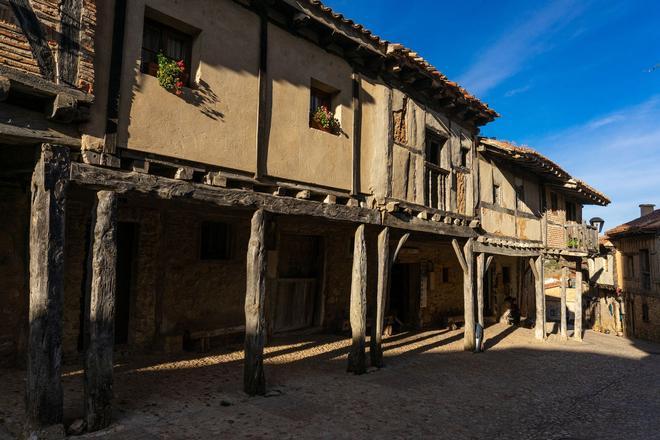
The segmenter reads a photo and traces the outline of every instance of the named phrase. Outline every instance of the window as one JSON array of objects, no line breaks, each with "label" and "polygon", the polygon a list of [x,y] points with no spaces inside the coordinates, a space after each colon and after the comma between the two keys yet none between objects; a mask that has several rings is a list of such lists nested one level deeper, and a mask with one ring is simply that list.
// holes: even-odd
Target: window
[{"label": "window", "polygon": [[[335,134],[339,134],[340,130],[340,124],[336,109],[336,103],[333,103],[334,98],[340,91],[328,85],[311,78],[310,89],[309,127]],[[318,116],[322,113],[316,114],[322,109],[323,116]]]},{"label": "window", "polygon": [[448,171],[441,167],[442,150],[448,139],[434,132],[427,130],[426,135],[425,182],[425,201],[427,206],[434,208],[443,210],[445,209],[446,183]]},{"label": "window", "polygon": [[192,48],[192,36],[181,32],[173,28],[150,19],[145,19],[142,44],[141,67],[141,72],[149,75],[156,76],[158,70],[157,57],[158,53],[162,53],[166,56],[176,61],[182,60],[185,64],[182,80],[187,87],[189,85],[191,56]]},{"label": "window", "polygon": [[650,262],[649,253],[648,249],[640,249],[640,270],[642,282],[642,288],[646,290],[651,290],[651,285]]},{"label": "window", "polygon": [[503,284],[510,284],[511,280],[510,268],[505,266],[503,267],[502,268],[502,278]]},{"label": "window", "polygon": [[642,320],[647,323],[651,322],[650,321],[649,311],[649,307],[647,303],[642,303]]},{"label": "window", "polygon": [[494,205],[501,206],[501,188],[499,184],[494,184],[493,187],[493,197],[492,195]]},{"label": "window", "polygon": [[624,274],[625,278],[629,278],[630,279],[634,278],[634,257],[631,255],[627,255],[626,258],[626,271]]},{"label": "window", "polygon": [[460,153],[461,151],[461,161],[460,165],[463,167],[467,167],[468,165],[468,155],[470,150],[469,149],[461,148]]},{"label": "window", "polygon": [[515,190],[516,198],[516,206],[518,210],[520,210],[524,209],[525,203],[525,196],[524,185],[521,184],[516,186],[516,192]]},{"label": "window", "polygon": [[442,151],[444,146],[447,141],[447,138],[441,136],[427,129],[426,136],[426,160],[427,162],[437,166],[441,166],[441,159]]},{"label": "window", "polygon": [[312,86],[310,96],[310,112],[313,114],[319,107],[323,107],[331,111],[332,111],[331,102],[332,104],[332,94],[314,87]]},{"label": "window", "polygon": [[442,270],[442,282],[445,283],[449,283],[449,268],[447,267],[443,267]]},{"label": "window", "polygon": [[558,198],[557,193],[552,192],[550,196],[551,204],[551,209],[552,211],[556,211],[559,209]]},{"label": "window", "polygon": [[566,220],[569,221],[577,221],[577,215],[576,204],[572,202],[567,201],[565,205],[566,209]]},{"label": "window", "polygon": [[212,222],[203,222],[201,226],[200,259],[205,260],[226,260],[230,258],[230,228],[228,224],[221,222]]}]

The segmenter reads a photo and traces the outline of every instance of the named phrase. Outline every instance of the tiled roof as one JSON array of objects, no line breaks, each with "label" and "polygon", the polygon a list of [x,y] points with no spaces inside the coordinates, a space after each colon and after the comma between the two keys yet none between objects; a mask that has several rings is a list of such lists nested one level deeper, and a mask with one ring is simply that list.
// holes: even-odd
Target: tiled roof
[{"label": "tiled roof", "polygon": [[299,3],[307,3],[307,5],[321,12],[327,19],[332,20],[339,24],[351,27],[356,32],[369,41],[374,45],[388,57],[395,58],[404,59],[418,68],[420,72],[441,83],[444,87],[466,103],[477,108],[489,119],[485,122],[489,122],[500,116],[497,112],[492,109],[484,102],[475,97],[455,82],[451,81],[441,72],[422,57],[416,52],[399,44],[389,42],[377,36],[363,26],[345,17],[341,14],[336,12],[318,0],[300,0]]},{"label": "tiled roof", "polygon": [[600,205],[604,206],[610,203],[610,199],[606,195],[592,187],[583,181],[572,176],[559,165],[537,151],[527,146],[519,146],[507,141],[481,137],[479,142],[486,147],[493,147],[503,154],[507,159],[516,161],[535,171],[553,179],[561,181],[563,183],[566,190],[576,192]]},{"label": "tiled roof", "polygon": [[660,208],[651,213],[611,229],[606,233],[608,237],[613,238],[619,236],[636,234],[653,233],[660,231]]}]

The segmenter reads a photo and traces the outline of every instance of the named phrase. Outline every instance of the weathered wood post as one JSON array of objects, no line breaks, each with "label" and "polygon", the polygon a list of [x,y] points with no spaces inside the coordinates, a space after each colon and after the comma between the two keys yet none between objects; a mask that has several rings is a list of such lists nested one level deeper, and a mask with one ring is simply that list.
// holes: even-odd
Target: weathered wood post
[{"label": "weathered wood post", "polygon": [[357,229],[355,235],[351,286],[350,307],[350,321],[352,336],[352,343],[351,350],[348,357],[348,366],[347,371],[357,374],[362,374],[366,372],[366,356],[365,352],[366,330],[366,302],[367,262],[364,225],[360,225]]},{"label": "weathered wood post", "polygon": [[266,259],[265,233],[266,227],[266,214],[263,209],[259,209],[254,214],[251,221],[251,233],[248,246],[247,255],[246,289],[245,302],[244,387],[244,391],[250,395],[265,394],[265,380],[263,368],[263,353],[266,327],[264,315],[266,283],[266,272],[267,268]]},{"label": "weathered wood post", "polygon": [[543,274],[543,256],[541,255],[535,259],[533,258],[529,258],[529,263],[535,278],[535,293],[536,311],[535,334],[535,338],[538,340],[544,340],[546,335],[545,330],[545,300]]},{"label": "weathered wood post", "polygon": [[68,186],[70,163],[68,147],[43,144],[32,177],[31,217],[29,235],[29,331],[26,388],[26,418],[25,433],[27,438],[65,435],[62,423],[63,407],[63,394],[61,382],[61,351],[64,284],[64,262],[66,190]]},{"label": "weathered wood post", "polygon": [[464,349],[467,351],[472,351],[476,348],[475,329],[474,298],[474,290],[473,290],[474,276],[473,238],[469,238],[464,246],[462,251],[456,239],[451,241],[460,264],[463,270],[464,302]]},{"label": "weathered wood post", "polygon": [[582,322],[583,318],[582,303],[582,282],[581,259],[576,260],[575,287],[575,307],[574,330],[574,339],[577,341],[582,341]]},{"label": "weathered wood post", "polygon": [[117,260],[117,200],[116,193],[109,191],[99,191],[96,195],[92,224],[93,231],[90,256],[91,278],[88,321],[89,339],[85,359],[84,389],[85,393],[85,415],[88,431],[94,431],[110,426],[112,415],[114,324]]},{"label": "weathered wood post", "polygon": [[483,329],[484,325],[484,285],[483,285],[485,270],[485,253],[479,253],[477,256],[477,267],[476,271],[477,275],[477,321]]},{"label": "weathered wood post", "polygon": [[375,321],[372,325],[372,331],[370,343],[370,355],[372,367],[382,367],[383,364],[382,359],[382,339],[385,310],[385,302],[387,294],[389,282],[390,263],[389,246],[389,228],[385,228],[379,233],[378,240],[378,274],[376,298],[376,308]]},{"label": "weathered wood post", "polygon": [[567,292],[568,270],[567,266],[562,266],[561,271],[561,295],[560,308],[561,306],[560,315],[560,336],[561,340],[567,340]]}]

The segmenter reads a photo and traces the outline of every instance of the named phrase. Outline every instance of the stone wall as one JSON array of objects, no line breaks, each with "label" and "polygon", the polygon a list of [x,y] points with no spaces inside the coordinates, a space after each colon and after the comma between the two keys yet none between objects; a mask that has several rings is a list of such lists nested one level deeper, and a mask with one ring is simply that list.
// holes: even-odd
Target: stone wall
[{"label": "stone wall", "polygon": [[[0,63],[24,72],[41,76],[40,70],[34,57],[29,43],[22,31],[9,4],[9,0],[0,0]],[[81,13],[80,56],[76,86],[86,92],[91,92],[94,84],[94,33],[96,25],[96,5],[95,0],[83,0]],[[31,0],[30,3],[37,17],[40,21],[43,33],[56,61],[61,39],[61,16],[60,7],[61,1],[55,0]]]},{"label": "stone wall", "polygon": [[[636,294],[630,294],[629,297],[633,299],[632,306],[632,312],[633,332],[632,336],[656,342],[660,342],[660,298],[653,296],[648,296]],[[644,304],[648,309],[648,320],[644,320],[643,311]]]},{"label": "stone wall", "polygon": [[29,205],[30,201],[29,186],[19,187],[0,185],[0,212],[4,213],[0,218],[0,366],[10,365],[17,362],[22,363],[17,353],[23,353],[25,348],[27,333],[27,317],[28,297],[26,293],[28,282],[27,256],[28,252],[27,243],[29,219]]}]

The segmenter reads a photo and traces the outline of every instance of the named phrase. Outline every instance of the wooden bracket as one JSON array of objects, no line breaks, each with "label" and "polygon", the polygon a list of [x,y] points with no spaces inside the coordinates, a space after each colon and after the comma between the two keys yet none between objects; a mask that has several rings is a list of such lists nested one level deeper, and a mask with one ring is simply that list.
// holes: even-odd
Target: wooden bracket
[{"label": "wooden bracket", "polygon": [[468,269],[466,261],[462,251],[458,242],[456,239],[452,239],[452,245],[456,254],[457,258],[462,269],[464,273],[467,273]]}]

